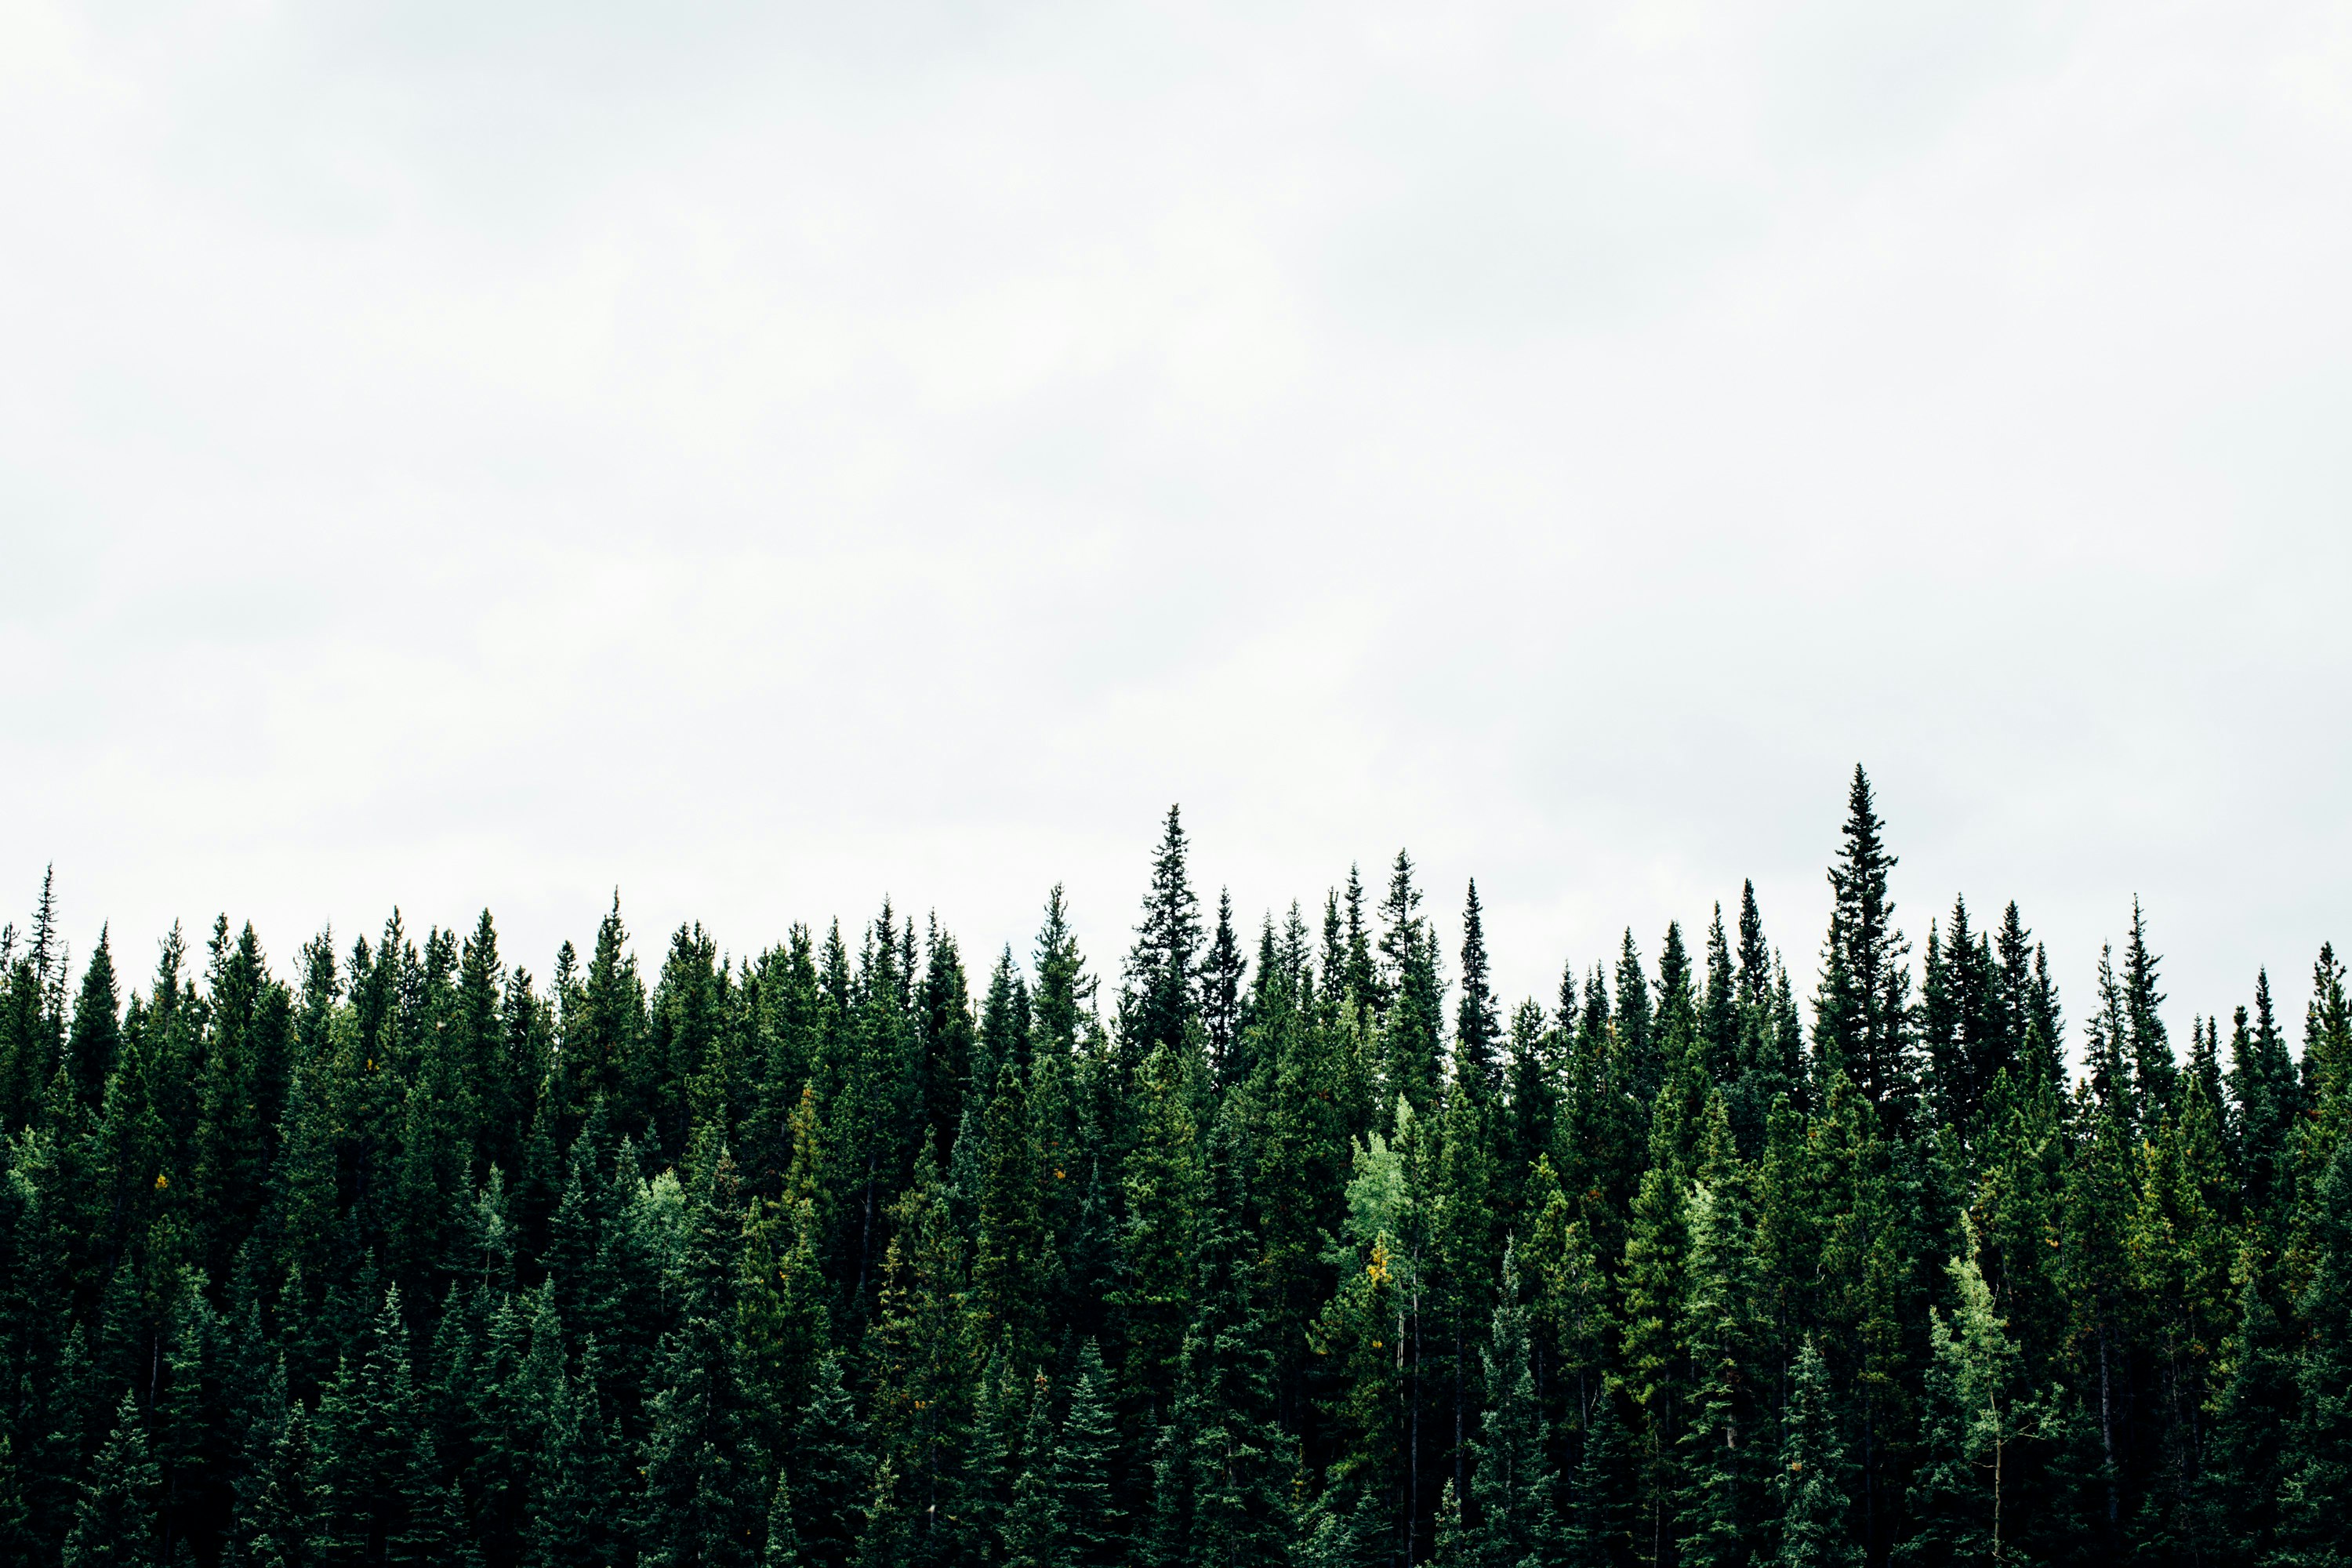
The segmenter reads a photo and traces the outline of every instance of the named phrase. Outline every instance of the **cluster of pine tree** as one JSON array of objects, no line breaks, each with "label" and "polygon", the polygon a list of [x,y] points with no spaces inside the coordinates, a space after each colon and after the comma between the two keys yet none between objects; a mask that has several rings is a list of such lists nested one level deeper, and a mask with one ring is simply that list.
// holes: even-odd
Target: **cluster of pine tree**
[{"label": "cluster of pine tree", "polygon": [[614,906],[583,964],[567,943],[544,982],[504,962],[492,925],[306,946],[287,979],[223,919],[199,962],[174,933],[127,1009],[105,938],[72,982],[49,910],[0,941],[0,1559],[24,1564],[925,1565],[1721,1568],[1755,1563],[2345,1563],[2352,1481],[2352,1029],[2342,966],[2323,948],[2297,1065],[2261,978],[2230,1029],[2200,1018],[2177,1054],[2137,910],[2119,965],[2103,962],[2079,1079],[2067,1073],[2057,994],[2014,904],[1986,931],[1961,903],[1929,929],[1918,973],[1895,921],[1881,824],[1857,770],[1809,1026],[1748,889],[1732,920],[1563,978],[1555,1005],[1496,1004],[1474,885],[1455,945],[1433,928],[1402,854],[1375,904],[1352,873],[1312,922],[1295,906],[1246,952],[1226,900],[1203,915],[1172,810],[1115,995],[1100,998],[1056,889],[1026,968],[1000,953],[975,1002],[956,943],[892,910],[730,963],[698,926],[676,932],[648,992]]}]

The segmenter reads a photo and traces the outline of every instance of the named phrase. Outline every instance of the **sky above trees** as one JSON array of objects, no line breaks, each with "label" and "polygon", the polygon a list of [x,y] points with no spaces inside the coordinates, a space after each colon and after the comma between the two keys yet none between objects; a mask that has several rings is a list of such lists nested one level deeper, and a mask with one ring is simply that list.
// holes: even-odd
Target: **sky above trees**
[{"label": "sky above trees", "polygon": [[893,897],[940,916],[977,953],[1027,936],[1056,877],[1091,951],[1121,944],[1153,823],[1181,799],[1205,888],[1229,883],[1244,921],[1412,848],[1445,921],[1475,874],[1506,999],[1705,913],[1748,878],[1800,967],[1827,919],[1839,790],[1864,760],[1901,849],[1897,921],[1917,940],[1955,893],[2031,910],[2078,1019],[2101,942],[2122,940],[2139,894],[2179,1013],[2227,1011],[2266,963],[2299,1016],[2302,971],[2341,909],[2347,349],[2352,28],[2321,5],[1465,6],[236,7],[30,5],[1,17],[0,332],[0,649],[14,695],[0,752],[0,894],[26,906],[48,861],[79,952],[108,919],[127,946],[226,904],[284,959],[323,922],[372,930],[396,899],[419,928],[496,908],[509,951],[537,966],[622,893],[640,931],[698,916],[732,943]]}]

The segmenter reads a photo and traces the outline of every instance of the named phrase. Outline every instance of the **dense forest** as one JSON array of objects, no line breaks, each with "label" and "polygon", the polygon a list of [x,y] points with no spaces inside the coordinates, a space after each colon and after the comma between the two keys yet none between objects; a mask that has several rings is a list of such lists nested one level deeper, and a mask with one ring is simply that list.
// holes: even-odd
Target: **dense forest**
[{"label": "dense forest", "polygon": [[200,953],[172,932],[144,988],[126,985],[107,936],[71,973],[46,884],[31,922],[1,936],[0,1553],[9,1563],[984,1565],[1620,1565],[2352,1562],[2352,1018],[2342,964],[2320,948],[2297,1053],[2260,974],[2231,1020],[2198,1017],[2175,1048],[2149,934],[2135,906],[2072,1051],[2046,958],[2013,902],[1990,922],[1957,900],[1915,948],[1897,928],[1884,826],[1858,769],[1809,996],[1769,939],[1751,887],[1705,921],[1566,971],[1549,1003],[1496,997],[1475,883],[1455,926],[1429,915],[1410,858],[1246,930],[1194,889],[1180,815],[1169,812],[1130,948],[1111,974],[1082,955],[1056,888],[1031,952],[968,960],[947,931],[891,908],[732,959],[698,925],[670,935],[649,986],[615,903],[584,956],[566,943],[543,976],[508,963],[492,923],[308,942],[281,972],[250,927],[218,919]]}]

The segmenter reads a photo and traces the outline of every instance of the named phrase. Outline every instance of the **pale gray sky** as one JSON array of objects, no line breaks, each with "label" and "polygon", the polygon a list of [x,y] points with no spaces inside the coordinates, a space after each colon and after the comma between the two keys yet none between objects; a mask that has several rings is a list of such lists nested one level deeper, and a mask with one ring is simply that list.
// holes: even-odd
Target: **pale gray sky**
[{"label": "pale gray sky", "polygon": [[1809,978],[1850,766],[1877,779],[1914,940],[1959,890],[1987,917],[2012,895],[2053,947],[2073,1020],[2137,890],[2167,958],[2174,1022],[2244,999],[2263,962],[2298,1012],[2313,951],[2347,924],[2347,522],[2352,472],[2352,14],[2338,5],[45,5],[0,6],[0,903],[22,908],[51,859],[78,952],[108,919],[135,973],[171,919],[252,918],[281,964],[312,931],[500,917],[509,954],[541,972],[619,886],[642,952],[690,915],[740,952],[803,920],[935,907],[973,957],[1029,936],[1046,885],[1066,880],[1097,966],[1116,967],[1164,805],[1184,803],[1202,881],[1256,913],[1412,847],[1448,930],[1475,873],[1507,988],[1549,995],[1556,973],[1758,882],[1772,934]]}]

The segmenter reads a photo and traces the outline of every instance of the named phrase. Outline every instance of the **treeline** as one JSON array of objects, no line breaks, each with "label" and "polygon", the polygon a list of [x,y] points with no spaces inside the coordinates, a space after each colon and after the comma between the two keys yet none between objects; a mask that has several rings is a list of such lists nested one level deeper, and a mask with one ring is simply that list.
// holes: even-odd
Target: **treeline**
[{"label": "treeline", "polygon": [[1858,769],[1815,983],[1802,1002],[1754,901],[1563,978],[1549,1005],[1496,997],[1475,884],[1455,932],[1427,916],[1411,861],[1244,931],[1200,905],[1171,809],[1131,948],[1108,987],[1080,952],[1057,889],[1031,953],[968,963],[949,933],[893,909],[731,962],[698,925],[672,934],[649,987],[614,904],[584,959],[566,944],[543,977],[508,963],[492,924],[304,945],[283,974],[226,918],[196,952],[174,932],[127,1006],[108,939],[70,975],[46,888],[31,927],[0,937],[0,1558],[13,1563],[938,1565],[1625,1565],[2345,1563],[2352,1502],[2352,1022],[2342,966],[2322,948],[2297,1061],[2260,975],[2248,1008],[2168,1038],[2156,957],[2137,910],[2084,1026],[2077,1079],[2045,957],[2012,903],[1988,929],[1957,901],[1915,952],[1896,928],[1882,826]]}]

